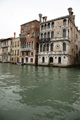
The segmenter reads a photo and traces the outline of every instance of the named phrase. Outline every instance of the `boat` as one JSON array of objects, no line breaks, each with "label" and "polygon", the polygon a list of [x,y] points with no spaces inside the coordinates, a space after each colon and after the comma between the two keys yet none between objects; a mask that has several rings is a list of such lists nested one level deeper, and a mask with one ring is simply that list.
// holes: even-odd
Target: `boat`
[{"label": "boat", "polygon": [[24,63],[18,62],[17,65],[21,65],[20,66],[24,65]]}]

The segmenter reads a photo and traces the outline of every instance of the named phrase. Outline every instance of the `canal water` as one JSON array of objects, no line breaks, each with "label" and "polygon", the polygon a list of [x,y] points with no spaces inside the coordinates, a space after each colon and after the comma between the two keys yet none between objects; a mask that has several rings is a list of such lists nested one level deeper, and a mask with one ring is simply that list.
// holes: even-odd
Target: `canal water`
[{"label": "canal water", "polygon": [[72,68],[62,68],[46,67],[42,67],[36,66],[38,67],[26,65],[24,66],[19,66],[12,64],[0,63],[0,120],[80,120],[80,67]]}]

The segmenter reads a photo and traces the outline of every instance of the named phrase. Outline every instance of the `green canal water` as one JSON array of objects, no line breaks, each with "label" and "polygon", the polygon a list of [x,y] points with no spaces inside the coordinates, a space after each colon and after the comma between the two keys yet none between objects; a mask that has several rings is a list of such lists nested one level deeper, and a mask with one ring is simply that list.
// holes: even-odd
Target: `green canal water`
[{"label": "green canal water", "polygon": [[72,68],[62,68],[46,67],[42,67],[36,66],[38,67],[26,65],[24,66],[19,66],[12,64],[0,63],[0,120],[80,120],[80,67]]}]

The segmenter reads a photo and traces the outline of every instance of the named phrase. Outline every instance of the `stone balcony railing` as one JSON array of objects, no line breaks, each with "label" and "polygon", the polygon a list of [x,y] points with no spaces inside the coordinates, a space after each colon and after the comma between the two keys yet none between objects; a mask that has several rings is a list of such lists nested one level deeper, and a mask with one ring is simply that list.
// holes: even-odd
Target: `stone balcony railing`
[{"label": "stone balcony railing", "polygon": [[20,51],[31,51],[33,49],[31,48],[21,48]]},{"label": "stone balcony railing", "polygon": [[8,45],[2,45],[2,48],[8,47]]},{"label": "stone balcony railing", "polygon": [[44,39],[39,39],[38,43],[39,41],[39,43],[42,42],[49,42],[50,40],[50,38],[42,38]]}]

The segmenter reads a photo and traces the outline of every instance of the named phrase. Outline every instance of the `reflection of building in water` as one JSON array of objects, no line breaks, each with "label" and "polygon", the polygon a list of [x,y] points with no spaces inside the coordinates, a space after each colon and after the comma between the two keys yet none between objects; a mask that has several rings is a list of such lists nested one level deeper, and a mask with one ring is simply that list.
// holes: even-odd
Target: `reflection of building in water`
[{"label": "reflection of building in water", "polygon": [[45,21],[47,20],[47,17],[42,17],[42,14],[39,14],[40,22],[40,31],[39,44],[38,61],[38,65],[44,65],[61,66],[68,66],[78,64],[80,60],[80,48],[78,44],[80,37],[80,32],[76,26],[75,25],[75,15],[73,15],[72,8],[69,8],[68,11],[69,11],[69,15],[55,19],[49,21]]},{"label": "reflection of building in water", "polygon": [[38,51],[38,44],[37,44],[39,36],[39,21],[35,20],[30,22],[29,22],[22,25],[21,26],[20,42],[21,43],[20,50],[20,62],[27,64],[32,64],[36,65],[38,60],[37,61],[38,57],[37,53]]}]

